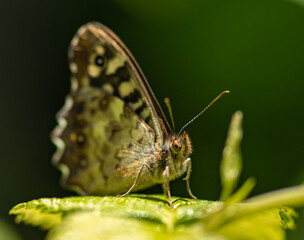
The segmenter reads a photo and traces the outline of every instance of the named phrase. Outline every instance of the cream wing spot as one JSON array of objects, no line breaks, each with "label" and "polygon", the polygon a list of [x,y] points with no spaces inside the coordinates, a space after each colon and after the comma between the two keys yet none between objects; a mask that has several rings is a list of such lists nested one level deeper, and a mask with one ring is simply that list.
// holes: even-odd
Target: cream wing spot
[{"label": "cream wing spot", "polygon": [[101,46],[96,46],[95,50],[98,55],[102,55],[102,57],[105,53],[105,48]]},{"label": "cream wing spot", "polygon": [[125,97],[129,96],[134,90],[135,89],[131,82],[123,82],[119,85],[118,89],[120,97],[124,98]]},{"label": "cream wing spot", "polygon": [[115,73],[117,69],[123,66],[124,66],[125,62],[125,58],[121,55],[120,54],[116,54],[115,57],[112,58],[108,63],[106,71],[106,75],[110,75]]},{"label": "cream wing spot", "polygon": [[150,110],[147,108],[143,109],[143,110],[140,115],[142,115],[140,116],[144,118],[144,119],[149,117],[150,115]]},{"label": "cream wing spot", "polygon": [[76,74],[78,72],[78,68],[75,62],[71,62],[70,65],[70,69],[73,74]]},{"label": "cream wing spot", "polygon": [[142,106],[143,104],[143,100],[142,99],[138,99],[138,101],[134,103],[130,103],[130,104],[132,108],[132,109],[136,110]]},{"label": "cream wing spot", "polygon": [[71,89],[72,91],[76,91],[78,89],[79,85],[77,78],[73,77],[71,77]]},{"label": "cream wing spot", "polygon": [[101,72],[102,69],[94,64],[90,64],[88,67],[88,73],[90,76],[95,78],[99,76]]},{"label": "cream wing spot", "polygon": [[114,93],[114,89],[112,85],[109,83],[105,83],[102,87],[102,89],[106,92],[110,94],[113,94]]}]

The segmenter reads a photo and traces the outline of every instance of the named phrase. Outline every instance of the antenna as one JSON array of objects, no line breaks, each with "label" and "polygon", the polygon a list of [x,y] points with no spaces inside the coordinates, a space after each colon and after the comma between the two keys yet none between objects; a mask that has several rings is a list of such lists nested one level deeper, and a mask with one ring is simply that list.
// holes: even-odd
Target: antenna
[{"label": "antenna", "polygon": [[172,107],[171,106],[170,100],[167,96],[164,100],[165,103],[168,109],[170,117],[172,122],[173,130],[175,133],[175,125],[173,117]]},{"label": "antenna", "polygon": [[229,91],[224,91],[216,97],[209,105],[198,114],[183,126],[179,132],[178,134],[179,136],[181,132],[191,123],[196,119],[203,113],[221,97],[225,94],[229,93]]}]

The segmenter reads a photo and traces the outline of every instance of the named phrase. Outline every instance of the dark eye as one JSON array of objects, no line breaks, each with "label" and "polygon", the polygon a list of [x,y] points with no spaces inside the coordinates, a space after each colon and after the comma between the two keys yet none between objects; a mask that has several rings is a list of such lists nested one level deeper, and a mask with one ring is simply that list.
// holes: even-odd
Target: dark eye
[{"label": "dark eye", "polygon": [[176,150],[180,148],[181,148],[181,144],[179,142],[175,142],[173,145],[173,146]]},{"label": "dark eye", "polygon": [[171,145],[171,148],[174,153],[176,153],[181,150],[182,146],[182,143],[178,140],[174,140]]},{"label": "dark eye", "polygon": [[104,61],[103,57],[99,56],[96,56],[95,60],[95,64],[99,66],[103,66],[104,62]]}]

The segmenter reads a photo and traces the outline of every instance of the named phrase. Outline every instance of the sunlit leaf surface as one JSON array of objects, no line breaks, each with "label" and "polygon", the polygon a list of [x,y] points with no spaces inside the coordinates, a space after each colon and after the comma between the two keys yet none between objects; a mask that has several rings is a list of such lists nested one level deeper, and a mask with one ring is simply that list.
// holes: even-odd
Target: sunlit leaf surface
[{"label": "sunlit leaf surface", "polygon": [[[282,209],[273,209],[237,218],[231,217],[232,221],[227,221],[211,231],[203,220],[211,216],[210,214],[223,211],[224,207],[224,203],[219,201],[211,201],[175,198],[173,210],[170,208],[168,203],[162,196],[154,195],[133,195],[131,196],[122,198],[110,197],[72,197],[60,199],[56,198],[34,200],[27,203],[22,203],[16,206],[11,210],[11,214],[17,215],[17,222],[23,222],[49,230],[48,239],[102,239],[106,238],[111,239],[224,239],[232,237],[236,240],[238,235],[240,237],[247,236],[249,231],[256,232],[255,236],[269,236],[271,231],[274,237],[269,239],[284,239],[284,224],[282,224]],[[284,210],[284,219],[291,219],[293,215]],[[238,208],[241,204],[234,205]]]}]

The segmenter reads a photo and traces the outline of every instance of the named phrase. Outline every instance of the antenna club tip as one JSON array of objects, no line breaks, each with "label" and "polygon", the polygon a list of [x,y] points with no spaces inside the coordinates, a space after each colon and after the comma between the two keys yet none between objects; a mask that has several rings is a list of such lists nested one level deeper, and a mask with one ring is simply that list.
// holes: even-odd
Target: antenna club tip
[{"label": "antenna club tip", "polygon": [[231,93],[229,92],[231,91],[227,90],[222,93],[226,93],[224,94],[229,93]]},{"label": "antenna club tip", "polygon": [[170,101],[171,100],[167,97],[165,97],[164,100],[165,103],[169,103]]}]

